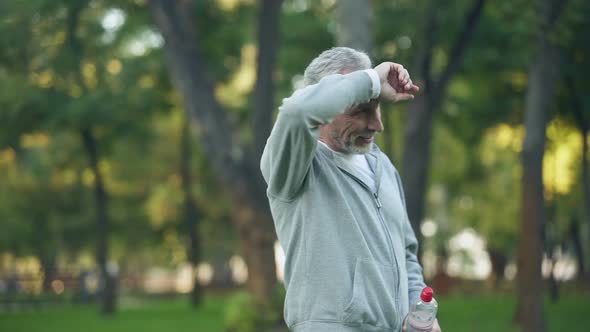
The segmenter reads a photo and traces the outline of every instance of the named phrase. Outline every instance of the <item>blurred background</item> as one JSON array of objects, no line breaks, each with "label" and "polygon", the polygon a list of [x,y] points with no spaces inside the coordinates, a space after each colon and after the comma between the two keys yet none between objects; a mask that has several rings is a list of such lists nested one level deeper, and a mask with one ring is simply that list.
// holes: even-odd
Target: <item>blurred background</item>
[{"label": "blurred background", "polygon": [[7,0],[0,2],[0,331],[286,331],[282,321],[284,253],[276,240],[258,162],[280,101],[302,85],[303,69],[321,51],[340,44],[368,51],[376,64],[386,60],[404,64],[422,91],[412,103],[382,106],[385,131],[377,141],[403,175],[409,217],[420,240],[424,275],[437,293],[441,326],[447,331],[587,331],[590,320],[590,172],[588,161],[590,117],[590,2],[581,0],[461,0],[444,2],[429,0],[196,0],[192,1],[142,0]]}]

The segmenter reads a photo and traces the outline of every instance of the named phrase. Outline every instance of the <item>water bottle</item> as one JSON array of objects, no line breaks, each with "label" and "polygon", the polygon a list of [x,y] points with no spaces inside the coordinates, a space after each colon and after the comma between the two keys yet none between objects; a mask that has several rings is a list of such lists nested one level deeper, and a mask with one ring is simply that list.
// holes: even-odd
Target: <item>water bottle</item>
[{"label": "water bottle", "polygon": [[420,300],[412,306],[406,322],[408,332],[430,332],[433,326],[436,317],[438,305],[436,300],[433,297],[433,290],[429,287],[425,287],[420,294]]}]

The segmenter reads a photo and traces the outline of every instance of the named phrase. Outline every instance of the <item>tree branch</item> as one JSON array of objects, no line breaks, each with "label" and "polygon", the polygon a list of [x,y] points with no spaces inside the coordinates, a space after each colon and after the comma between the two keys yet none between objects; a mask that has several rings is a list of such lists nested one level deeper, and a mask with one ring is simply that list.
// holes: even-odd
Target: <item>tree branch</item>
[{"label": "tree branch", "polygon": [[260,6],[258,18],[258,31],[257,36],[259,48],[258,48],[256,82],[254,97],[254,106],[252,120],[252,127],[254,140],[252,159],[258,169],[258,164],[268,137],[269,137],[272,126],[272,113],[274,109],[274,93],[273,72],[276,61],[278,49],[277,46],[280,32],[279,21],[282,0],[263,0]]},{"label": "tree branch", "polygon": [[232,137],[234,132],[221,106],[215,98],[214,91],[214,83],[201,55],[190,17],[191,12],[188,1],[150,0],[149,6],[156,23],[165,40],[166,45],[165,49],[166,59],[171,70],[173,82],[184,98],[184,103],[193,118],[198,121],[203,146],[214,167],[222,171],[226,177],[234,178],[236,174],[234,169],[236,162],[232,157],[232,149],[237,147]]},{"label": "tree branch", "polygon": [[544,2],[543,5],[549,8],[544,8],[550,12],[547,15],[547,20],[544,25],[544,26],[541,30],[542,33],[550,33],[553,29],[557,20],[566,6],[568,0],[554,0],[549,3]]},{"label": "tree branch", "polygon": [[438,23],[435,6],[428,2],[425,16],[426,18],[426,25],[424,29],[423,36],[425,43],[419,53],[413,66],[418,75],[418,78],[424,79],[424,85],[422,88],[424,94],[432,88],[432,75],[431,71],[432,57],[432,53],[435,43],[435,33]]},{"label": "tree branch", "polygon": [[456,41],[451,50],[449,57],[449,61],[447,65],[440,75],[434,87],[436,95],[440,96],[451,78],[459,68],[463,60],[465,51],[483,11],[485,0],[476,0],[467,15],[467,17]]}]

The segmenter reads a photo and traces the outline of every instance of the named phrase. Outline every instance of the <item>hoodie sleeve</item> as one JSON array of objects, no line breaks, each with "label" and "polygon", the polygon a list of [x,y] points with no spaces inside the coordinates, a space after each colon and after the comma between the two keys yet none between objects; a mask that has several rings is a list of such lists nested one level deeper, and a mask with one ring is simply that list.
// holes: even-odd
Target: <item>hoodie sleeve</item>
[{"label": "hoodie sleeve", "polygon": [[406,265],[408,276],[408,297],[411,305],[417,302],[419,299],[422,289],[426,286],[424,282],[422,268],[417,258],[418,244],[415,234],[408,219],[406,219],[407,221],[405,225],[406,259]]},{"label": "hoodie sleeve", "polygon": [[[418,242],[413,229],[407,216],[404,225],[404,232],[406,255],[406,267],[408,278],[408,297],[410,306],[418,301],[422,290],[426,286],[424,282],[422,267],[419,262],[417,254],[418,252]],[[396,171],[395,173],[404,207],[406,209],[405,195],[404,194],[401,179],[399,173]]]},{"label": "hoodie sleeve", "polygon": [[330,123],[332,119],[352,106],[365,102],[379,95],[380,87],[374,87],[380,82],[373,79],[374,74],[367,71],[358,71],[343,75],[337,74],[324,77],[320,82],[297,91],[290,97],[285,99],[280,107],[276,122],[267,141],[260,163],[261,170],[268,187],[267,191],[269,195],[284,200],[291,200],[298,194],[304,183],[310,168],[317,147],[319,136],[319,126]]}]

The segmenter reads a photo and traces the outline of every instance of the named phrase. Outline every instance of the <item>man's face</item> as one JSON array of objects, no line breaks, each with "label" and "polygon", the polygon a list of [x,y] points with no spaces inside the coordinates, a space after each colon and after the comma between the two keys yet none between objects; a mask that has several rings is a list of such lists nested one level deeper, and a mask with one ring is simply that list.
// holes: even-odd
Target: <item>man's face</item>
[{"label": "man's face", "polygon": [[374,139],[375,134],[383,131],[383,125],[381,121],[381,117],[379,104],[377,100],[371,100],[370,102],[358,105],[347,110],[342,114],[334,118],[330,124],[326,125],[321,128],[321,136],[323,141],[335,151],[347,153],[362,154],[369,152]]}]

